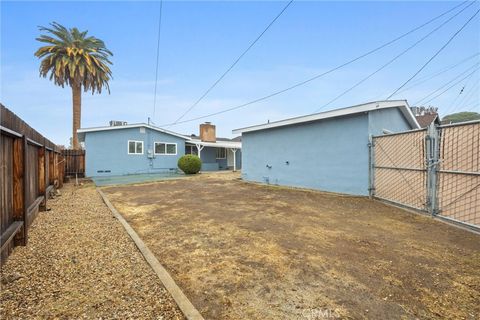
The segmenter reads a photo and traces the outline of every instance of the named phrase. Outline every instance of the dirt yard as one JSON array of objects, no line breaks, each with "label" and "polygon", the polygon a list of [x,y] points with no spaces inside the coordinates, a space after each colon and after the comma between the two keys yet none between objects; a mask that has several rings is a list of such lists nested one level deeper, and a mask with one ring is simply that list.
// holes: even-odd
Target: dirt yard
[{"label": "dirt yard", "polygon": [[103,189],[109,198],[155,254],[206,319],[319,319],[329,317],[343,318],[396,319],[478,319],[480,315],[480,236],[425,217],[363,198],[246,183],[229,174],[210,174],[188,179],[166,181],[149,184],[111,187]]},{"label": "dirt yard", "polygon": [[67,184],[61,189],[62,195],[48,202],[51,211],[41,212],[30,229],[28,247],[16,247],[1,270],[0,319],[185,319],[176,304],[138,250],[121,225],[112,215],[101,199],[91,182],[83,186],[75,187],[71,184]]}]

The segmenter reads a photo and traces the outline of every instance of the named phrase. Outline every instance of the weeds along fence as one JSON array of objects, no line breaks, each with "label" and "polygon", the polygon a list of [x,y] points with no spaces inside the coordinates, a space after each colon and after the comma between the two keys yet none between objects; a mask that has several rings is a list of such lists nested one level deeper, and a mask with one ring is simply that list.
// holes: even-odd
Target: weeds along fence
[{"label": "weeds along fence", "polygon": [[56,187],[60,188],[63,184],[64,170],[63,158],[59,147],[32,128],[7,108],[0,104],[1,109],[0,118],[0,161],[1,165],[0,176],[1,199],[0,218],[1,252],[1,266],[16,245],[26,245],[28,240],[28,230],[39,211],[46,208],[50,192]]},{"label": "weeds along fence", "polygon": [[480,230],[480,121],[474,121],[457,124],[438,126],[432,125],[425,129],[373,137],[371,142],[370,163],[370,196],[411,208],[423,211],[447,220]]}]

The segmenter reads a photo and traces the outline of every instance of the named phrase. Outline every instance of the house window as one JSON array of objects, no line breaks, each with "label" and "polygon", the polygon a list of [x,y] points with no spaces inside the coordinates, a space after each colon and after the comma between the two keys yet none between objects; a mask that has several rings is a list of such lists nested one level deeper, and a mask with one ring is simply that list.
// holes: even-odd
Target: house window
[{"label": "house window", "polygon": [[196,146],[188,145],[186,145],[186,150],[185,154],[189,154],[198,155],[197,148]]},{"label": "house window", "polygon": [[129,140],[128,143],[128,154],[143,154],[143,141],[135,141]]},{"label": "house window", "polygon": [[176,155],[177,153],[177,144],[175,143],[169,143],[159,142],[155,142],[155,146],[154,148],[155,154],[166,155]]},{"label": "house window", "polygon": [[225,159],[226,157],[226,149],[224,148],[217,148],[216,151],[216,159]]}]

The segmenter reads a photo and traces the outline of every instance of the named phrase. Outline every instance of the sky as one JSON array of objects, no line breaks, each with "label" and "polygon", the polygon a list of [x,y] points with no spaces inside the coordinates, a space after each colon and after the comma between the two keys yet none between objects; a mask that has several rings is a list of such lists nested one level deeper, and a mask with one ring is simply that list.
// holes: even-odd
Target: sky
[{"label": "sky", "polygon": [[[176,132],[188,134],[198,133],[199,122],[209,121],[217,126],[217,136],[231,137],[233,129],[301,115],[385,99],[421,68],[480,7],[476,2],[392,63],[330,105],[325,104],[370,74],[419,40],[470,3],[463,6],[375,53],[297,88],[243,108],[194,121],[169,126],[201,96],[266,27],[288,2],[277,1],[188,1],[164,1],[160,42],[157,97],[156,108],[153,112],[159,14],[159,1],[86,1],[82,2],[66,1],[44,2],[0,1],[0,26],[0,101],[46,137],[59,144],[67,145],[71,134],[72,101],[70,88],[62,88],[39,76],[39,61],[33,54],[41,44],[34,39],[40,35],[39,26],[45,26],[54,21],[69,27],[75,27],[103,40],[113,53],[111,92],[99,94],[84,93],[82,99],[82,127],[105,126],[112,119],[130,123],[147,122],[148,116],[157,125]],[[183,120],[189,120],[242,104],[285,88],[334,68],[391,40],[454,7],[461,2],[370,1],[294,1],[273,25],[228,74]],[[426,104],[438,107],[441,115],[461,111],[480,111],[480,54],[480,13],[409,83],[393,99],[407,99],[410,105]]]}]

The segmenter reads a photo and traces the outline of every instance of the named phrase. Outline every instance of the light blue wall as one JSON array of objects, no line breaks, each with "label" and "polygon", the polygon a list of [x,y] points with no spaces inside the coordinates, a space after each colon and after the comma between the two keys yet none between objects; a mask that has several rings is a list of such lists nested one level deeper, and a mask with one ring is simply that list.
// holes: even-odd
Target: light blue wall
[{"label": "light blue wall", "polygon": [[407,121],[401,111],[397,108],[390,108],[386,109],[382,109],[373,111],[368,113],[369,121],[369,133],[373,135],[383,135],[383,128],[393,132],[398,132],[405,131],[413,129],[412,128]]},{"label": "light blue wall", "polygon": [[236,168],[237,170],[241,170],[242,168],[242,151],[241,149],[237,149],[236,154]]},{"label": "light blue wall", "polygon": [[[104,131],[90,132],[85,133],[86,165],[86,175],[91,177],[96,176],[119,175],[158,172],[172,169],[176,171],[178,158],[185,154],[185,140],[181,138],[146,128],[145,133],[141,133],[140,128],[128,128],[126,129],[120,129]],[[164,142],[177,143],[177,155],[155,155],[153,160],[147,157],[148,148],[153,150],[153,142]],[[128,140],[133,140],[144,141],[144,153],[141,155],[128,154]],[[111,171],[100,173],[97,171],[107,171]]]},{"label": "light blue wall", "polygon": [[[202,167],[202,171],[207,171],[226,170],[228,169],[227,164],[227,158],[223,159],[216,159],[216,148],[210,147],[206,147],[201,151]],[[241,168],[241,160],[242,156],[241,154],[241,150],[239,149],[236,154],[236,167],[239,171]]]},{"label": "light blue wall", "polygon": [[359,114],[322,120],[313,122],[246,133],[242,134],[242,176],[244,180],[291,186],[302,187],[358,195],[368,195],[368,151],[369,133],[381,134],[382,130],[401,131],[411,129],[401,113],[396,109],[389,109]]}]

